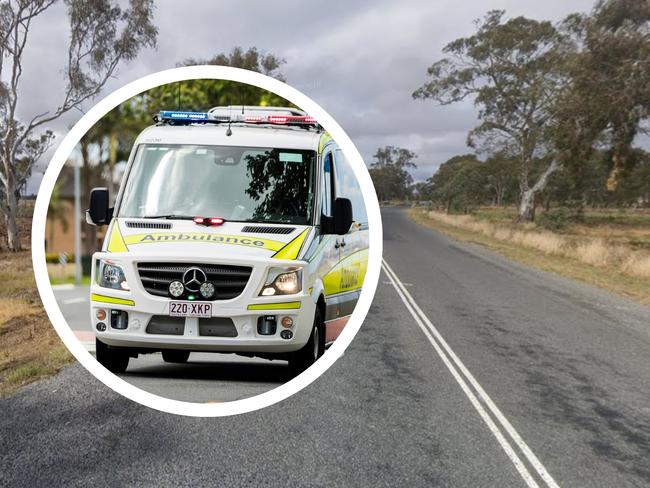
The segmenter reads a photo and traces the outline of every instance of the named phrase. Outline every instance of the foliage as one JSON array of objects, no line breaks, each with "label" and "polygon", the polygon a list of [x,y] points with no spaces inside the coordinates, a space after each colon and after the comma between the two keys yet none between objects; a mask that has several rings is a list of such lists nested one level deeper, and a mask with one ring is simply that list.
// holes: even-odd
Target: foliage
[{"label": "foliage", "polygon": [[[544,181],[557,167],[556,163],[545,159],[549,149],[546,134],[552,122],[553,101],[562,89],[565,80],[564,55],[566,49],[563,37],[551,23],[519,17],[504,21],[505,11],[490,11],[482,21],[477,22],[477,32],[472,36],[455,40],[443,48],[448,57],[434,63],[428,70],[430,80],[413,93],[414,98],[431,99],[443,105],[460,101],[470,96],[479,107],[480,125],[471,131],[468,137],[469,145],[488,152],[506,152],[517,158],[520,192],[523,201],[543,189]],[[530,181],[535,162],[546,162],[546,166],[536,183]],[[527,205],[520,210],[520,218],[531,220],[533,210]]]},{"label": "foliage", "polygon": [[472,154],[456,156],[443,163],[438,170],[427,182],[427,193],[431,200],[442,205],[447,212],[460,211],[467,213],[471,206],[481,203],[485,190],[485,181],[483,177],[483,168],[481,162]]},{"label": "foliage", "polygon": [[538,217],[537,222],[537,226],[555,232],[566,230],[569,225],[572,221],[570,210],[565,207],[558,207],[560,208],[545,212]]},{"label": "foliage", "polygon": [[[444,49],[446,57],[434,63],[428,70],[429,80],[412,94],[416,98],[433,100],[442,105],[458,102],[471,97],[479,109],[480,125],[468,134],[468,144],[479,152],[494,156],[499,164],[512,163],[509,170],[516,174],[519,185],[517,199],[519,220],[533,220],[536,206],[543,201],[560,200],[579,215],[588,201],[606,205],[620,200],[619,185],[626,191],[631,187],[624,182],[640,161],[634,140],[642,133],[650,115],[650,2],[633,0],[599,0],[590,14],[573,14],[558,24],[519,17],[506,19],[504,11],[492,11],[478,22],[475,34],[451,42]],[[494,201],[511,200],[501,191],[510,185],[510,181],[492,179],[492,191],[501,196]],[[493,176],[505,174],[493,167]]]},{"label": "foliage", "polygon": [[417,167],[412,161],[418,156],[415,153],[407,149],[391,146],[387,146],[382,148],[378,148],[374,156],[376,162],[372,163],[369,171],[379,199],[380,201],[384,201],[396,199],[407,199],[410,197],[411,187],[413,180],[409,170]]},{"label": "foliage", "polygon": [[195,65],[214,65],[235,67],[252,71],[258,72],[282,81],[286,81],[282,73],[279,71],[281,66],[287,62],[283,59],[269,53],[262,53],[256,47],[252,47],[245,51],[240,47],[234,47],[229,54],[220,53],[207,60],[198,60],[191,58],[184,61],[182,65],[186,66]]}]

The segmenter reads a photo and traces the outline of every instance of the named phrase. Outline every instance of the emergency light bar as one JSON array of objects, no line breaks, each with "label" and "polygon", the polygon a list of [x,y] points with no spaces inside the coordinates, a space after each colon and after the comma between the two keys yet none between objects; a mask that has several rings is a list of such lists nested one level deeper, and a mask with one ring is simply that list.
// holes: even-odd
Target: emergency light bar
[{"label": "emergency light bar", "polygon": [[261,124],[286,125],[318,125],[316,119],[310,116],[304,115],[246,114],[236,113],[229,115],[201,112],[171,111],[161,111],[158,116],[157,120],[158,122],[174,124],[179,123],[183,124],[194,123],[238,123]]},{"label": "emergency light bar", "polygon": [[168,121],[172,120],[184,122],[201,121],[208,121],[208,113],[202,112],[196,112],[174,111],[160,111],[159,117],[161,121]]}]

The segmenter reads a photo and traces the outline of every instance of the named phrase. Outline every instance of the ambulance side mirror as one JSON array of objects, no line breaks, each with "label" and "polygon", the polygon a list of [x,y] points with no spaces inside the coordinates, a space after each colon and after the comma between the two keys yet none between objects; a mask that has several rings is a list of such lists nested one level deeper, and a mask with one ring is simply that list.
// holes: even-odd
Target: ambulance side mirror
[{"label": "ambulance side mirror", "polygon": [[346,198],[336,198],[333,203],[333,213],[332,218],[333,222],[331,234],[342,235],[347,234],[353,222],[353,214],[351,201]]},{"label": "ambulance side mirror", "polygon": [[86,212],[86,220],[88,224],[99,226],[106,225],[111,221],[113,209],[109,207],[109,194],[107,188],[93,188],[90,193],[90,199],[89,208]]}]

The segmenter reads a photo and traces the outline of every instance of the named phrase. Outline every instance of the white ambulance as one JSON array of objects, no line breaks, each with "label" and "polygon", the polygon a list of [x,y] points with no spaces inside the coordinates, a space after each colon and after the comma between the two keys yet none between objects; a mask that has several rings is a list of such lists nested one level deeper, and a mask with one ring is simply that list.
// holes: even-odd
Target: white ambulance
[{"label": "white ambulance", "polygon": [[91,190],[87,223],[108,227],[101,252],[94,253],[91,290],[91,322],[96,335],[97,360],[113,373],[125,372],[130,359],[146,353],[161,352],[164,362],[187,362],[192,351],[229,353],[285,360],[300,372],[321,357],[327,344],[335,339],[355,307],[366,272],[368,249],[368,222],[360,187],[341,150],[313,118],[292,107],[217,107],[205,113],[169,111],[159,113],[155,125],[144,130],[135,141],[113,208],[106,187]]}]

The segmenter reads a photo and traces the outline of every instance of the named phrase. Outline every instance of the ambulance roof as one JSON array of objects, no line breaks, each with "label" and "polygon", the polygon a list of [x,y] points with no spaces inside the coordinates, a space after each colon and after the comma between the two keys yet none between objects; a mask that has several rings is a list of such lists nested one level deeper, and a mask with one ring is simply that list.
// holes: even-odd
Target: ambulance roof
[{"label": "ambulance roof", "polygon": [[260,147],[311,150],[318,151],[320,137],[324,132],[284,126],[255,125],[232,123],[230,127],[231,135],[227,136],[228,124],[153,125],[147,128],[137,138],[135,144],[177,144]]}]

